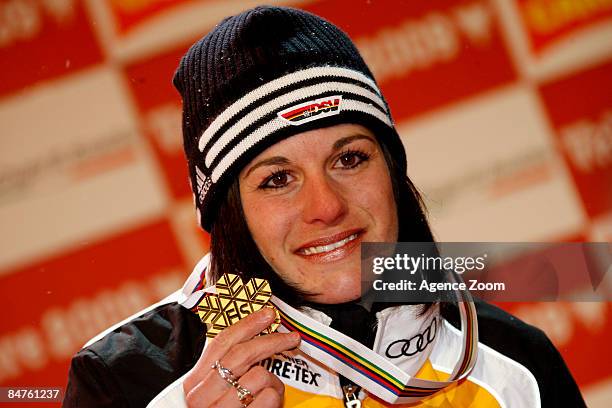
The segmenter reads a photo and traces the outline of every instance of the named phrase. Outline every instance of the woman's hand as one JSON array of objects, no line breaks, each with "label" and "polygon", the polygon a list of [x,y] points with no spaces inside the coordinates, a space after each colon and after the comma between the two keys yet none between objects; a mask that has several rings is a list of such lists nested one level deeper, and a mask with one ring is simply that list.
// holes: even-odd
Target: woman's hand
[{"label": "woman's hand", "polygon": [[195,366],[186,377],[183,387],[188,407],[242,407],[236,388],[232,386],[220,376],[218,370],[211,367],[217,360],[224,367],[230,369],[237,381],[255,397],[248,408],[273,407],[281,407],[283,403],[284,385],[278,378],[263,367],[255,364],[272,355],[297,347],[300,341],[299,333],[275,333],[263,336],[255,337],[273,322],[275,314],[270,308],[263,308],[224,330],[211,340]]}]

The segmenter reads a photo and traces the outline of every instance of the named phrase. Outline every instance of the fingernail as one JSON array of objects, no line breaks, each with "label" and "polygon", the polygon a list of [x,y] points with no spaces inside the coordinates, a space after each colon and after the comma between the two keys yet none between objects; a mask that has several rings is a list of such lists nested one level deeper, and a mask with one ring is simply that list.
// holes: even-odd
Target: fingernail
[{"label": "fingernail", "polygon": [[299,333],[297,332],[293,332],[289,335],[291,336],[291,340],[295,343],[298,343],[300,341],[301,337]]}]

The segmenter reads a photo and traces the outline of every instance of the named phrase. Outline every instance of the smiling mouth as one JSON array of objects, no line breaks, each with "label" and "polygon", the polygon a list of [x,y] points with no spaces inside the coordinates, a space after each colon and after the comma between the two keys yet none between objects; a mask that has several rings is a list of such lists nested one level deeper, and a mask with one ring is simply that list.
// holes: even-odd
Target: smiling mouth
[{"label": "smiling mouth", "polygon": [[354,241],[363,233],[363,230],[353,230],[342,233],[306,244],[297,250],[296,253],[303,256],[312,256],[330,253],[341,248]]},{"label": "smiling mouth", "polygon": [[358,234],[353,234],[348,237],[337,242],[327,245],[310,247],[304,249],[300,251],[306,255],[311,255],[329,252],[335,249],[343,246],[349,242],[357,238]]}]

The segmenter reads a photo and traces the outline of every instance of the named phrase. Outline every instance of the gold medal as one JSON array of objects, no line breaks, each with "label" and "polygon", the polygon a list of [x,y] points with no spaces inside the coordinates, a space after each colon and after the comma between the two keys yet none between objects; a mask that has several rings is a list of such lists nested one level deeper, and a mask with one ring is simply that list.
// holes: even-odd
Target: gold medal
[{"label": "gold medal", "polygon": [[265,307],[271,308],[275,311],[276,317],[273,323],[261,333],[266,334],[274,332],[280,324],[280,317],[275,307],[268,302],[272,294],[268,280],[256,278],[251,279],[245,284],[237,274],[224,274],[215,284],[217,294],[207,294],[200,302],[197,307],[198,314],[202,322],[206,324],[208,328],[206,336],[213,339],[219,332],[235,323],[241,319]]}]

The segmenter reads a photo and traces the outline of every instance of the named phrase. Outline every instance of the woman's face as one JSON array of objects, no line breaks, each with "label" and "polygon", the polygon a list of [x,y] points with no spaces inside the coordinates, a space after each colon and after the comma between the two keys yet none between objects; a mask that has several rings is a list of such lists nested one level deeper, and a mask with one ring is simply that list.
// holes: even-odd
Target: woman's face
[{"label": "woman's face", "polygon": [[255,242],[264,258],[284,281],[311,295],[307,299],[320,303],[341,303],[359,298],[361,290],[360,257],[359,245],[362,241],[395,242],[398,235],[398,224],[396,208],[389,172],[382,152],[373,134],[363,126],[347,124],[305,132],[288,138],[272,146],[253,159],[241,172],[239,178],[241,199],[248,226]]}]

